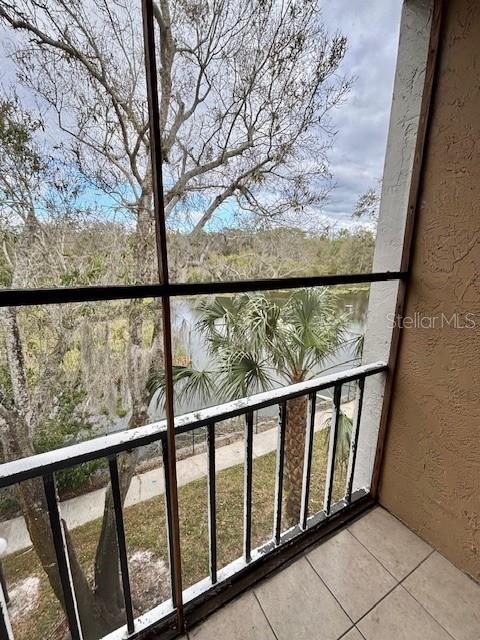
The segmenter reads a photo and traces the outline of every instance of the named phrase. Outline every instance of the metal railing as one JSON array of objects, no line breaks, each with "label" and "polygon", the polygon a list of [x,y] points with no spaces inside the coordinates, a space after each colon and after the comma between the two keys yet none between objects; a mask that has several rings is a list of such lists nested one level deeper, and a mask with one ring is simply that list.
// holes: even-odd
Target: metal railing
[{"label": "metal railing", "polygon": [[[205,427],[207,431],[207,472],[209,563],[209,577],[184,591],[181,603],[175,602],[175,597],[134,620],[129,573],[117,455],[157,441],[161,443],[165,485],[165,500],[169,550],[171,555],[171,523],[173,515],[170,500],[168,465],[167,428],[165,420],[131,430],[114,433],[60,449],[0,465],[0,488],[36,478],[43,482],[57,564],[64,596],[64,605],[72,640],[82,640],[82,633],[71,573],[64,524],[61,517],[55,473],[92,460],[108,458],[125,606],[126,625],[108,635],[108,640],[141,637],[161,624],[179,605],[193,607],[198,602],[206,602],[211,594],[217,595],[223,582],[233,581],[248,567],[269,559],[275,553],[281,552],[282,545],[306,535],[311,528],[327,523],[329,519],[352,506],[356,499],[367,496],[367,489],[352,493],[362,412],[365,377],[387,371],[386,363],[377,362],[266,392],[180,416],[175,418],[175,433],[179,434]],[[220,569],[217,564],[215,423],[243,415],[245,421],[243,557]],[[276,456],[275,503],[271,542],[252,550],[253,417],[255,411],[276,405],[280,407]],[[306,430],[301,508],[298,526],[282,532],[283,477],[288,400],[308,396],[309,406]],[[333,387],[333,410],[330,430],[323,510],[310,516],[309,505],[317,392]],[[344,497],[333,504],[333,487],[339,419],[341,414],[342,386],[355,381],[358,387]],[[4,595],[0,588],[0,638],[13,639]],[[174,575],[170,568],[173,595]]]}]

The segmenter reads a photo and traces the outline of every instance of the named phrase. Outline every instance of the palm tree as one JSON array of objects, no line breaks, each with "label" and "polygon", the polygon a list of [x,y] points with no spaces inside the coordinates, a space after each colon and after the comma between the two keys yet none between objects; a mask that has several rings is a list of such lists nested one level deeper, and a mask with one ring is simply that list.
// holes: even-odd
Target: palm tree
[{"label": "palm tree", "polygon": [[[263,293],[242,294],[229,298],[203,301],[198,308],[200,316],[196,326],[203,335],[215,366],[208,370],[199,370],[192,366],[175,366],[173,374],[179,398],[195,398],[206,403],[214,394],[226,399],[239,398],[280,385],[299,383],[317,375],[319,368],[341,343],[348,317],[339,313],[334,294],[329,289],[311,288],[294,291],[285,298],[268,296]],[[304,396],[287,401],[285,444],[284,480],[286,499],[286,516],[290,525],[298,524],[300,511],[308,398]],[[164,372],[153,371],[150,378],[150,390],[152,397],[163,390]]]}]

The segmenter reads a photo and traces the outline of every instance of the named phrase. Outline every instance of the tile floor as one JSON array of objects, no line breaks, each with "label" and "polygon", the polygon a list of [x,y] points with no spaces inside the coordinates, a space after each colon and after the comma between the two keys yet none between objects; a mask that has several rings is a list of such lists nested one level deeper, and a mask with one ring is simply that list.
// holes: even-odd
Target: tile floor
[{"label": "tile floor", "polygon": [[339,640],[480,640],[480,587],[467,577],[384,509],[377,507],[350,526],[315,548],[271,578],[264,581],[217,612],[187,633],[190,640]]}]

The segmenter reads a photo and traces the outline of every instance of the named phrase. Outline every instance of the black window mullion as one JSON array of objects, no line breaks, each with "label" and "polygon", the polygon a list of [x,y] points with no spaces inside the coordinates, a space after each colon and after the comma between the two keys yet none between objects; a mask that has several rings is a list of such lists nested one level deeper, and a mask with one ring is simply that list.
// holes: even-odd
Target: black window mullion
[{"label": "black window mullion", "polygon": [[166,282],[155,284],[95,286],[34,289],[0,289],[0,307],[13,306],[28,306],[113,300],[160,297],[167,295],[171,297],[206,295],[260,291],[289,290],[310,287],[326,287],[347,284],[361,284],[378,282],[406,280],[407,272],[386,272],[281,278],[248,280],[189,283],[174,283]]},{"label": "black window mullion", "polygon": [[176,460],[172,358],[171,315],[168,264],[167,239],[165,217],[162,165],[161,133],[158,94],[154,13],[153,0],[142,0],[142,7],[144,34],[145,64],[149,120],[151,160],[156,239],[157,259],[160,286],[164,288],[161,298],[162,316],[165,390],[164,389],[167,436],[168,465],[164,472],[168,475],[169,500],[171,508],[169,525],[170,531],[172,585],[173,589],[172,597],[177,613],[177,632],[184,633],[183,599],[177,479],[176,472]]}]

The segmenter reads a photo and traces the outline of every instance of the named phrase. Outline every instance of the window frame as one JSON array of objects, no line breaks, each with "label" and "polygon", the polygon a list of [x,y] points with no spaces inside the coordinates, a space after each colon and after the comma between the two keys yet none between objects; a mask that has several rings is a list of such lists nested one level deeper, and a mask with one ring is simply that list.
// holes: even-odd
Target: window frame
[{"label": "window frame", "polygon": [[[157,78],[157,66],[154,18],[154,0],[141,0],[143,20],[144,59],[146,76],[152,169],[153,199],[158,270],[158,282],[153,284],[122,285],[29,289],[0,289],[0,307],[14,307],[130,299],[159,298],[161,303],[165,376],[165,405],[167,432],[168,466],[166,470],[169,480],[168,494],[172,507],[172,518],[169,523],[171,540],[171,566],[173,587],[172,598],[176,612],[178,632],[183,632],[184,624],[182,597],[181,559],[176,468],[172,365],[171,298],[257,291],[289,290],[303,288],[395,281],[399,283],[395,313],[402,314],[411,259],[410,248],[414,232],[414,217],[420,189],[420,176],[436,62],[441,20],[441,0],[432,0],[434,8],[427,63],[427,73],[424,86],[410,186],[401,265],[399,270],[352,274],[346,273],[331,275],[191,283],[170,283],[169,277],[166,223],[163,198],[162,157]],[[394,331],[391,341],[389,367],[385,390],[371,494],[376,495],[387,422],[393,376],[398,348],[399,331]]]}]

